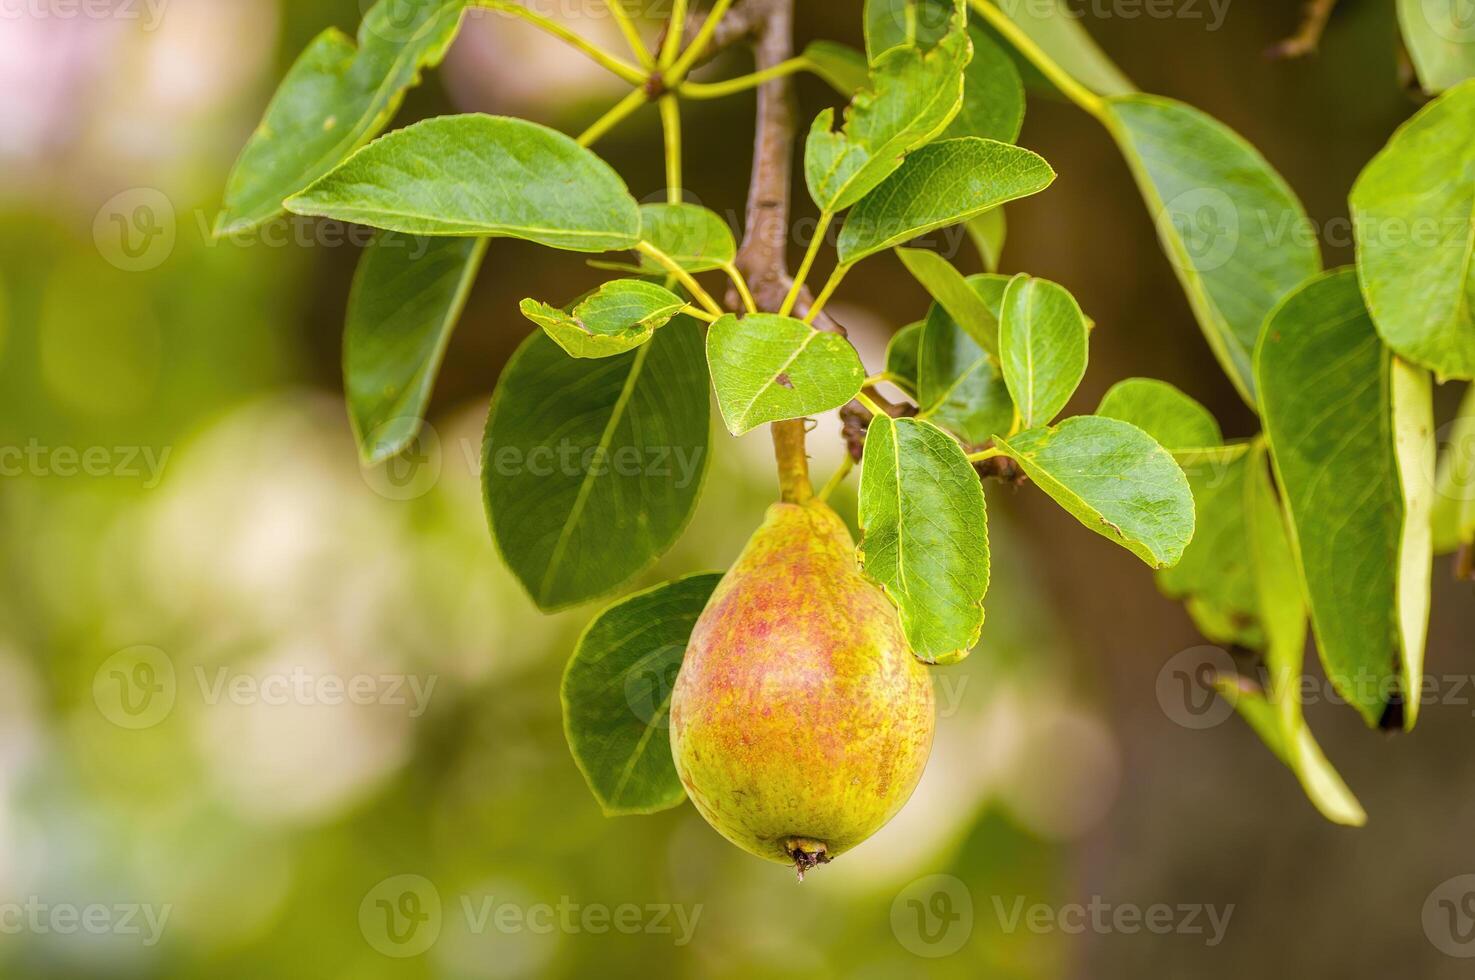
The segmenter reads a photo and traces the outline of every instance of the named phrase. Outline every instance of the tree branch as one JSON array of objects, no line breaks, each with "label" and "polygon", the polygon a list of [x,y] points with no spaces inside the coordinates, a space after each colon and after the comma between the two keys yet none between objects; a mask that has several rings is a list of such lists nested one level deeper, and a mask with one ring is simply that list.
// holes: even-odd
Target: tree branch
[{"label": "tree branch", "polygon": [[1267,52],[1267,57],[1274,59],[1290,59],[1302,57],[1316,52],[1321,38],[1338,0],[1306,0],[1301,25],[1295,34],[1272,47]]}]

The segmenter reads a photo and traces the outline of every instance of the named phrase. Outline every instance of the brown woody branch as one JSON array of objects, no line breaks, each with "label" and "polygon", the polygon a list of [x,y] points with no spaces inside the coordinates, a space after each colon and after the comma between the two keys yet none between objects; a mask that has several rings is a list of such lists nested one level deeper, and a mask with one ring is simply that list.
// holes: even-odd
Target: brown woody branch
[{"label": "brown woody branch", "polygon": [[1315,53],[1338,0],[1306,0],[1301,23],[1295,34],[1273,46],[1266,53],[1269,58],[1278,60],[1299,58]]}]

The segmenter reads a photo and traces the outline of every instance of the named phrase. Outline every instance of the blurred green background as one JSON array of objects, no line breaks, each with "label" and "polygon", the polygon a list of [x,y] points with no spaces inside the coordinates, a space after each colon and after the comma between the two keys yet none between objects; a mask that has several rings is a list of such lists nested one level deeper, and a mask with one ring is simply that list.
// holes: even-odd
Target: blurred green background
[{"label": "blurred green background", "polygon": [[[1183,715],[1171,669],[1201,655],[1202,640],[1135,559],[1081,528],[1031,490],[989,486],[995,574],[983,647],[963,665],[938,671],[940,723],[934,757],[917,796],[885,832],[804,882],[727,846],[687,807],[649,818],[602,818],[562,741],[559,673],[592,608],[544,618],[499,565],[485,528],[475,473],[480,424],[501,364],[531,327],[515,311],[521,296],[574,297],[599,277],[572,256],[496,241],[445,363],[422,452],[383,471],[360,471],[340,396],[339,331],[357,249],[344,229],[293,218],[231,242],[207,237],[227,171],[285,67],[324,25],[355,30],[361,6],[351,0],[159,0],[115,5],[105,17],[42,1],[0,19],[0,543],[0,972],[13,977],[1152,977],[1462,977],[1436,890],[1475,867],[1471,595],[1439,568],[1429,666],[1442,691],[1413,736],[1385,738],[1323,696],[1307,708],[1313,727],[1372,818],[1361,832],[1324,824],[1289,775],[1235,718]],[[1270,65],[1260,52],[1295,26],[1297,4],[1232,2],[1218,25],[1204,2],[1163,19],[1134,3],[1094,4],[1093,33],[1141,87],[1199,104],[1250,137],[1299,191],[1321,228],[1330,265],[1351,260],[1344,198],[1356,173],[1414,106],[1401,89],[1392,4],[1346,0],[1317,59]],[[1211,405],[1233,437],[1254,427],[1200,337],[1122,162],[1095,123],[1065,105],[1033,100],[1023,139],[1061,172],[1051,191],[1011,208],[1006,265],[1065,283],[1099,324],[1080,408],[1129,375],[1165,377]],[[401,120],[448,111],[508,112],[576,131],[621,94],[619,85],[523,25],[486,17],[470,23],[443,70],[410,96]],[[729,563],[774,494],[767,436],[720,439],[699,518],[647,581]],[[752,96],[688,108],[688,183],[707,207],[739,215],[748,179]],[[875,369],[890,333],[925,313],[924,293],[889,256],[850,279],[832,308]],[[662,187],[658,123],[646,111],[599,146],[643,200]],[[800,2],[798,36],[859,42],[860,3]],[[820,477],[839,460],[838,422],[825,418],[811,441]],[[576,29],[613,41],[595,2],[558,4]],[[1172,906],[1173,931],[1158,935],[1110,911]],[[817,81],[802,80],[805,119],[833,98]],[[1204,907],[1232,916],[1217,937]],[[711,71],[745,71],[737,54]]]}]

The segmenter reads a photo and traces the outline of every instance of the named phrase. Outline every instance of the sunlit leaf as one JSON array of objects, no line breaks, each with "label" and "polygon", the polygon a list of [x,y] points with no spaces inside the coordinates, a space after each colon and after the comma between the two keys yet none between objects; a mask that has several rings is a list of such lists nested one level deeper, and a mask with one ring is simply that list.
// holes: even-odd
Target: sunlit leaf
[{"label": "sunlit leaf", "polygon": [[465,0],[381,0],[366,12],[356,44],[335,28],[318,35],[288,72],[231,174],[214,233],[222,236],[246,231],[282,213],[284,200],[299,192],[342,162],[350,153],[384,128],[397,110],[406,90],[418,82],[424,70],[439,65],[457,32]]},{"label": "sunlit leaf", "polygon": [[[649,204],[641,206],[641,238],[655,246],[688,272],[699,273],[721,268],[734,261],[737,247],[731,227],[716,213],[697,205],[682,204]],[[643,252],[640,257],[641,267],[647,274],[665,276],[668,270]]]},{"label": "sunlit leaf", "polygon": [[850,212],[837,243],[841,261],[847,264],[934,230],[966,221],[1006,202],[1041,192],[1053,182],[1056,174],[1042,158],[1030,151],[1001,142],[972,138],[937,141],[912,153],[901,167]]},{"label": "sunlit leaf", "polygon": [[607,594],[635,576],[675,541],[691,517],[706,469],[709,433],[709,398],[698,322],[682,317],[657,331],[651,341],[628,353],[592,361],[571,358],[541,331],[531,334],[504,369],[492,399],[482,460],[482,478],[493,535],[502,556],[541,609],[559,609]]},{"label": "sunlit leaf", "polygon": [[1022,275],[1014,278],[1005,291],[1000,316],[999,350],[1001,371],[1024,428],[1030,429],[1048,424],[1065,406],[1084,377],[1087,363],[1088,322],[1072,295],[1061,286],[1046,280]]},{"label": "sunlit leaf", "polygon": [[819,40],[808,43],[801,55],[810,70],[828,83],[839,93],[847,98],[851,98],[869,83],[869,66],[864,55],[852,48],[835,42]]},{"label": "sunlit leaf", "polygon": [[885,371],[902,379],[913,393],[917,390],[918,380],[918,354],[924,323],[920,321],[909,325],[896,333],[888,343],[885,359]]},{"label": "sunlit leaf", "polygon": [[565,734],[574,758],[606,815],[649,813],[679,805],[686,797],[671,753],[669,733],[669,700],[693,628],[722,575],[700,574],[670,582],[621,600],[600,613],[587,627],[563,675],[562,692]]},{"label": "sunlit leaf", "polygon": [[473,114],[437,117],[394,132],[361,149],[331,173],[285,203],[293,212],[338,219],[411,234],[450,236],[514,237],[572,251],[595,252],[634,248],[640,237],[641,215],[621,178],[605,162],[558,131],[519,119]]},{"label": "sunlit leaf", "polygon": [[1007,222],[1005,209],[999,206],[965,222],[965,228],[987,271],[993,273],[997,273],[1001,264],[1003,251],[1007,237]]},{"label": "sunlit leaf", "polygon": [[1449,91],[1406,122],[1360,175],[1351,195],[1360,282],[1379,333],[1395,352],[1445,378],[1475,379],[1475,140],[1475,80]]},{"label": "sunlit leaf", "polygon": [[1466,0],[1398,0],[1398,14],[1404,40],[1424,91],[1434,93],[1445,91],[1475,76],[1475,21]]},{"label": "sunlit leaf", "polygon": [[1194,532],[1194,508],[1188,481],[1170,453],[1139,428],[1114,419],[1086,416],[1067,419],[1053,427],[1029,430],[995,444],[1018,463],[1030,479],[1086,527],[1126,548],[1155,569],[1170,566],[1178,562]]},{"label": "sunlit leaf", "polygon": [[405,449],[417,436],[448,343],[484,255],[486,239],[417,238],[383,231],[361,255],[350,296],[344,339],[344,383],[351,422],[365,463],[377,464]]},{"label": "sunlit leaf", "polygon": [[841,335],[816,330],[798,319],[760,313],[740,319],[731,315],[721,318],[708,329],[707,355],[718,404],[729,431],[738,436],[763,423],[802,417],[834,409],[849,402],[860,390],[867,375],[853,346]]},{"label": "sunlit leaf", "polygon": [[529,299],[522,300],[522,314],[539,326],[571,356],[581,358],[607,357],[622,353],[648,341],[656,329],[666,324],[684,308],[686,301],[658,285],[640,280],[617,280],[603,285],[565,310]]},{"label": "sunlit leaf", "polygon": [[1114,96],[1129,94],[1134,91],[1134,86],[1099,48],[1084,27],[1081,14],[1069,6],[1065,0],[995,0],[996,5],[1053,61],[1078,82],[1099,95]]},{"label": "sunlit leaf", "polygon": [[1115,384],[1104,396],[1095,414],[1128,422],[1140,428],[1171,452],[1221,446],[1223,441],[1219,423],[1205,407],[1172,385],[1155,379],[1131,378]]},{"label": "sunlit leaf", "polygon": [[983,601],[990,575],[985,501],[980,481],[956,441],[930,423],[915,419],[893,420],[883,415],[872,420],[865,443],[858,515],[864,534],[859,553],[866,573],[879,582],[898,607],[905,632],[915,655],[928,663],[953,663],[964,658],[977,641],[984,621]]},{"label": "sunlit leaf", "polygon": [[836,212],[854,205],[899,168],[908,153],[932,140],[947,127],[962,106],[964,69],[972,52],[965,25],[966,17],[960,4],[951,29],[928,49],[912,45],[890,48],[872,63],[870,84],[855,96],[845,113],[842,128],[835,131],[834,109],[826,109],[814,120],[805,147],[805,176],[811,195],[822,211]]},{"label": "sunlit leaf", "polygon": [[1475,384],[1467,389],[1456,419],[1449,425],[1447,442],[1438,462],[1432,515],[1433,543],[1436,554],[1453,553],[1463,545],[1475,544]]}]

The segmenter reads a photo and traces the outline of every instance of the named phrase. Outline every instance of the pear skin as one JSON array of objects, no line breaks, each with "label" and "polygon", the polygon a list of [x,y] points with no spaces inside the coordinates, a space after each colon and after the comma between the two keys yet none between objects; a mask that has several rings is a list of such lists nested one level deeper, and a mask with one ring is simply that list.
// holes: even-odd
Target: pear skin
[{"label": "pear skin", "polygon": [[875,833],[904,805],[920,779],[930,753],[934,729],[934,692],[928,669],[911,654],[893,604],[859,569],[854,542],[844,522],[823,503],[776,504],[718,587],[694,628],[671,699],[670,732],[678,774],[698,811],[724,838],[758,856],[804,870],[842,854]]}]

